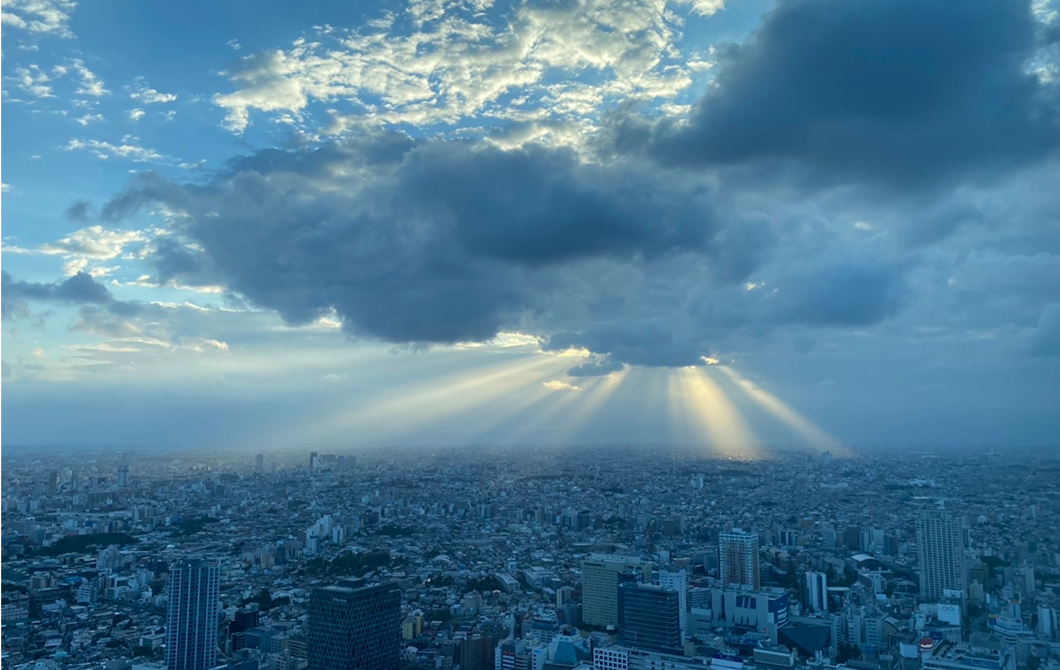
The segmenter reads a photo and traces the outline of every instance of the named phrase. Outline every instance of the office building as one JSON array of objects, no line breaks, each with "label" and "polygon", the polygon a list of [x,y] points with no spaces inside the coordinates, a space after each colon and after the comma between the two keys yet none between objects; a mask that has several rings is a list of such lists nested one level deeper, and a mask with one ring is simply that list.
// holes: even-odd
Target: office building
[{"label": "office building", "polygon": [[964,557],[964,531],[961,518],[943,510],[932,510],[919,514],[916,523],[918,564],[920,576],[920,595],[923,600],[940,600],[945,596],[944,591],[959,591],[964,595],[967,590],[967,576]]},{"label": "office building", "polygon": [[827,577],[824,572],[808,571],[805,573],[806,603],[810,611],[816,613],[828,612],[827,595]]},{"label": "office building", "polygon": [[618,625],[618,595],[619,575],[633,567],[642,567],[640,559],[631,557],[600,554],[593,554],[589,560],[582,562],[582,621],[586,624],[599,626]]},{"label": "office building", "polygon": [[265,460],[263,454],[257,454],[255,460],[255,473],[264,473],[264,468]]},{"label": "office building", "polygon": [[514,638],[508,638],[497,645],[494,651],[494,670],[532,670],[533,664],[533,653],[525,640]]},{"label": "office building", "polygon": [[760,588],[758,541],[758,535],[751,533],[746,533],[739,529],[719,534],[719,564],[720,578],[723,585],[744,585],[754,589]]},{"label": "office building", "polygon": [[680,599],[677,591],[652,584],[639,584],[627,582],[620,584],[618,591],[618,624],[620,643],[626,646],[660,652],[679,653],[683,650],[684,643],[680,625]]},{"label": "office building", "polygon": [[401,632],[400,593],[398,586],[392,583],[368,586],[365,580],[343,579],[336,586],[317,588],[312,592],[309,604],[308,639],[308,670],[398,670]]},{"label": "office building", "polygon": [[679,597],[680,627],[682,637],[682,641],[688,633],[688,583],[687,574],[684,570],[674,571],[659,570],[657,578],[658,584],[665,589],[676,591]]},{"label": "office building", "polygon": [[166,661],[168,670],[206,670],[216,665],[217,650],[219,599],[219,565],[196,559],[181,561],[169,573],[167,626],[166,633]]}]

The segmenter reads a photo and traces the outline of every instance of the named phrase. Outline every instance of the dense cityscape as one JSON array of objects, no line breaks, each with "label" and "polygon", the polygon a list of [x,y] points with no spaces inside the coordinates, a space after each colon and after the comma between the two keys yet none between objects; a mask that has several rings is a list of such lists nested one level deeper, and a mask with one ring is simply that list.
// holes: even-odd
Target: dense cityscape
[{"label": "dense cityscape", "polygon": [[757,461],[720,460],[688,447],[610,446],[368,449],[340,454],[310,452],[8,451],[3,458],[3,666],[21,670],[211,670],[724,670],[790,668],[871,670],[1060,669],[1060,457],[1035,451],[949,450],[850,454],[788,452]]}]

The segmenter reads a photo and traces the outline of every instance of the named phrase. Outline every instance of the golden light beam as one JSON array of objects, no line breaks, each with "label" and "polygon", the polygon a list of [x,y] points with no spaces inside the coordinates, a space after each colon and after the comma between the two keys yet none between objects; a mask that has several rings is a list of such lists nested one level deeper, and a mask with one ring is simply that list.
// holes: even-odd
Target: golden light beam
[{"label": "golden light beam", "polygon": [[846,454],[846,447],[836,438],[814,424],[808,419],[775,396],[761,388],[726,365],[711,366],[718,370],[727,377],[751,399],[776,418],[802,437],[818,453],[828,450],[841,454]]},{"label": "golden light beam", "polygon": [[563,378],[565,369],[570,366],[569,360],[552,356],[556,363],[556,367],[547,369],[541,374],[532,377],[528,375],[525,384],[496,403],[481,408],[475,407],[466,410],[470,415],[468,424],[475,424],[476,432],[469,437],[470,443],[490,439],[490,434],[505,424],[513,424],[518,417],[525,415],[535,416],[541,406],[562,403],[567,397],[579,395],[582,390],[554,390],[547,387],[545,383]]},{"label": "golden light beam", "polygon": [[587,381],[583,381],[583,389],[576,393],[578,397],[571,399],[574,401],[555,406],[552,410],[543,412],[536,420],[540,424],[548,424],[559,428],[572,437],[579,433],[597,417],[626,379],[629,368]]},{"label": "golden light beam", "polygon": [[[541,388],[546,393],[529,403],[518,413],[506,418],[505,422],[509,424],[513,433],[526,433],[528,429],[535,435],[540,427],[556,433],[557,439],[574,439],[575,434],[596,417],[621,382],[624,376],[624,372],[593,378],[577,378],[572,382],[579,386],[579,390],[552,390]],[[498,424],[490,428],[496,428]]]},{"label": "golden light beam", "polygon": [[467,370],[437,378],[427,379],[411,386],[394,389],[378,400],[339,414],[317,425],[313,433],[318,436],[330,436],[340,432],[346,432],[352,435],[370,435],[381,430],[386,433],[401,432],[476,405],[527,383],[527,377],[542,368],[557,367],[556,359],[550,356],[536,354],[525,358],[471,370]]},{"label": "golden light beam", "polygon": [[730,458],[753,459],[762,457],[758,439],[735,406],[713,379],[708,376],[702,368],[690,367],[672,371],[670,393],[676,395],[683,420],[701,437],[705,437],[719,455]]}]

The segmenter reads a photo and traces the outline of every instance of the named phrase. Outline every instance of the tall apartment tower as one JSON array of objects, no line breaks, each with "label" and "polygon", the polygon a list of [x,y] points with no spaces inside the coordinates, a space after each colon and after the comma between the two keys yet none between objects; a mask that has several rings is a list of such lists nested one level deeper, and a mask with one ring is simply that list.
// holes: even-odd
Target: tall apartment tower
[{"label": "tall apartment tower", "polygon": [[727,586],[732,584],[745,585],[755,589],[760,589],[758,541],[758,534],[746,533],[739,529],[735,530],[719,534],[719,557],[720,577],[723,585]]},{"label": "tall apartment tower", "polygon": [[967,574],[964,556],[964,530],[961,518],[943,510],[932,510],[919,514],[916,522],[917,536],[917,549],[920,579],[920,595],[925,600],[937,600],[943,598],[943,590],[959,590],[967,594]]},{"label": "tall apartment tower", "polygon": [[263,454],[257,454],[255,460],[255,473],[263,473],[265,463]]},{"label": "tall apartment tower", "polygon": [[315,589],[310,596],[307,639],[308,670],[398,670],[400,662],[401,626],[400,593],[398,586],[392,583],[368,586],[364,579],[342,579],[337,585]]},{"label": "tall apartment tower", "polygon": [[808,607],[811,612],[827,612],[827,577],[824,572],[808,571],[805,574],[807,603]]},{"label": "tall apartment tower", "polygon": [[618,597],[619,575],[633,567],[641,567],[641,562],[638,558],[601,554],[593,554],[588,560],[582,562],[582,623],[598,626],[618,625]]},{"label": "tall apartment tower", "polygon": [[199,559],[180,561],[169,573],[166,660],[168,670],[208,670],[216,665],[217,650],[219,599],[219,565]]},{"label": "tall apartment tower", "polygon": [[619,617],[618,630],[621,643],[625,646],[665,653],[679,653],[683,652],[684,642],[680,625],[680,599],[677,591],[652,584],[637,584],[630,581],[619,585],[618,605]]}]

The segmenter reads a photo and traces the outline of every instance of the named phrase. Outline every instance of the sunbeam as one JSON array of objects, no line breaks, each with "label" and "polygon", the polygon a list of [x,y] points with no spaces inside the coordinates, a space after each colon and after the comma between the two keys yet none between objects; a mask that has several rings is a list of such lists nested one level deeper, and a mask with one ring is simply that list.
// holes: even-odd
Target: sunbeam
[{"label": "sunbeam", "polygon": [[752,400],[803,438],[811,448],[818,452],[828,450],[840,454],[846,454],[846,449],[839,440],[814,424],[791,407],[772,394],[760,388],[734,370],[724,365],[710,366],[718,370],[727,377]]},{"label": "sunbeam", "polygon": [[378,400],[338,414],[316,426],[304,439],[327,439],[340,434],[348,434],[363,438],[401,435],[436,420],[478,405],[532,382],[542,369],[547,369],[551,376],[568,365],[551,356],[536,354],[485,367],[425,380],[413,386],[394,389]]},{"label": "sunbeam", "polygon": [[720,456],[743,459],[756,459],[762,457],[758,439],[734,405],[715,382],[700,367],[688,367],[672,371],[670,390],[678,420],[687,425],[698,439],[707,443]]}]

